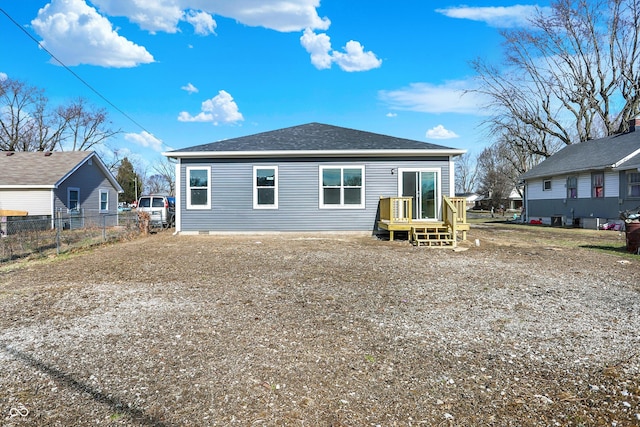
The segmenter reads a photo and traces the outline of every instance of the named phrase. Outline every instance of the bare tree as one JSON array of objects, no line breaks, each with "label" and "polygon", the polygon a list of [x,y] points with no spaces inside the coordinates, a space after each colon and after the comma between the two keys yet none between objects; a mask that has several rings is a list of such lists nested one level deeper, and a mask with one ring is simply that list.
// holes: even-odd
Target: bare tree
[{"label": "bare tree", "polygon": [[119,131],[110,129],[106,110],[94,108],[88,105],[86,100],[79,98],[67,105],[60,107],[56,111],[58,116],[62,122],[66,123],[66,131],[60,148],[72,151],[82,151],[87,150],[94,146],[119,133]]},{"label": "bare tree", "polygon": [[4,151],[28,151],[34,138],[36,124],[34,120],[34,116],[43,111],[46,104],[46,99],[43,94],[42,90],[17,80],[11,79],[0,80],[0,149]]},{"label": "bare tree", "polygon": [[478,91],[490,99],[489,106],[495,115],[488,122],[498,136],[516,131],[533,136],[528,142],[521,138],[518,145],[534,155],[548,157],[562,146],[624,131],[629,120],[640,112],[640,73],[638,67],[640,55],[640,4],[635,0],[558,0],[551,5],[551,15],[545,15],[541,12],[531,19],[529,28],[503,32],[505,57],[504,67],[497,68],[478,59],[472,63],[481,83]]},{"label": "bare tree", "polygon": [[465,194],[471,193],[475,191],[476,184],[477,170],[472,154],[468,152],[458,157],[455,163],[455,172],[456,178],[455,182],[456,188],[456,193]]},{"label": "bare tree", "polygon": [[117,134],[120,130],[111,130],[106,110],[93,108],[84,100],[80,98],[66,105],[53,109],[48,108],[48,101],[43,90],[16,79],[0,79],[0,151],[39,151],[70,150],[74,151],[87,150],[96,145]]},{"label": "bare tree", "polygon": [[519,174],[514,168],[512,160],[509,156],[511,150],[509,146],[505,144],[493,144],[483,150],[477,158],[478,176],[478,191],[490,199],[493,206],[497,208],[505,200],[509,197],[517,182]]},{"label": "bare tree", "polygon": [[161,177],[162,181],[164,182],[164,186],[165,190],[167,190],[169,195],[175,195],[175,164],[165,157],[163,160],[155,164],[153,168],[157,175]]},{"label": "bare tree", "polygon": [[163,176],[156,174],[157,175],[152,175],[145,180],[145,185],[149,194],[167,194],[167,187],[165,178]]}]

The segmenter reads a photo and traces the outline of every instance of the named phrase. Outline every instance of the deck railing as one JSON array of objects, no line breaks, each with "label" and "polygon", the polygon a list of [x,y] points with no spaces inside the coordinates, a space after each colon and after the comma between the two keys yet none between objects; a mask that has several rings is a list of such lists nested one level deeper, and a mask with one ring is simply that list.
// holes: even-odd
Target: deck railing
[{"label": "deck railing", "polygon": [[379,205],[380,209],[380,220],[387,221],[394,223],[410,223],[412,219],[412,197],[389,197],[381,196]]},{"label": "deck railing", "polygon": [[469,228],[466,219],[466,199],[462,197],[445,197],[442,198],[444,202],[443,211],[443,221],[450,226],[453,232],[462,231],[463,235],[463,240],[466,240],[466,232]]},{"label": "deck railing", "polygon": [[[390,235],[393,240],[393,231],[406,231],[411,230],[414,225],[419,226],[424,225],[425,221],[412,220],[413,197],[393,197],[381,196],[379,204],[379,226],[386,230],[390,231]],[[462,233],[462,239],[466,241],[466,233],[469,229],[466,216],[466,199],[462,197],[449,197],[443,196],[442,219],[442,223],[446,224],[454,235],[460,230]]]},{"label": "deck railing", "polygon": [[444,196],[443,220],[445,222],[452,222],[455,218],[455,222],[466,223],[466,199],[462,197],[445,197]]}]

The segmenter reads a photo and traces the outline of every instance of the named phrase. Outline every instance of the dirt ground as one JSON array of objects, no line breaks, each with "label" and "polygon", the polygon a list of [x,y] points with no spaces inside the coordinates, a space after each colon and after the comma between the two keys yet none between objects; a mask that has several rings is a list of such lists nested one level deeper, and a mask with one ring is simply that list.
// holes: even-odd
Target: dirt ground
[{"label": "dirt ground", "polygon": [[391,242],[363,235],[303,234],[173,236],[169,231],[62,257],[0,266],[0,426],[595,426],[640,426],[640,257],[609,249],[625,247],[624,235],[613,231],[570,230],[496,224],[475,224],[459,251],[413,247],[405,241]]}]

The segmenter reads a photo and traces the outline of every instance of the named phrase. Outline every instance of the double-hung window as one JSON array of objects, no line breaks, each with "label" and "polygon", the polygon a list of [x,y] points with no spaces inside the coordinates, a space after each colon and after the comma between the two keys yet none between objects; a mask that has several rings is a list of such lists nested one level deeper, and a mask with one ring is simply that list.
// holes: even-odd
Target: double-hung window
[{"label": "double-hung window", "polygon": [[99,190],[99,211],[102,212],[107,212],[109,208],[108,202],[109,194],[108,190]]},{"label": "double-hung window", "polygon": [[578,194],[577,189],[578,191],[577,184],[577,177],[575,176],[569,176],[567,179],[567,198],[569,199],[573,199],[577,198]]},{"label": "double-hung window", "polygon": [[640,197],[640,172],[634,173],[627,172],[628,194],[627,192],[628,197]]},{"label": "double-hung window", "polygon": [[67,196],[68,202],[67,206],[69,211],[79,211],[80,207],[80,196],[79,198],[80,189],[71,187],[67,189]]},{"label": "double-hung window", "polygon": [[186,172],[186,177],[187,189],[186,193],[187,209],[210,209],[211,205],[210,195],[211,173],[210,168],[206,167],[197,167],[187,167]]},{"label": "double-hung window", "polygon": [[254,209],[278,209],[278,166],[254,166],[253,171],[253,205]]},{"label": "double-hung window", "polygon": [[364,173],[365,175],[364,166],[320,166],[320,195],[319,208],[364,208],[365,204]]},{"label": "double-hung window", "polygon": [[592,173],[592,198],[604,198],[604,173],[602,172]]}]

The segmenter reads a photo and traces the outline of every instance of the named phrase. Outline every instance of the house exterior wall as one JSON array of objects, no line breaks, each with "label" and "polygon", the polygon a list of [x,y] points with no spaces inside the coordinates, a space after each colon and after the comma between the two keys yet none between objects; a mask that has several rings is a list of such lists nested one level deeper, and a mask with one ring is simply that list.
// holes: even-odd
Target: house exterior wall
[{"label": "house exterior wall", "polygon": [[51,195],[52,189],[2,189],[0,192],[0,210],[12,210],[27,211],[29,215],[51,215],[52,203]]},{"label": "house exterior wall", "polygon": [[[439,169],[440,193],[447,196],[451,190],[449,157],[431,157],[420,159],[380,159],[376,158],[356,159],[276,159],[224,160],[182,159],[180,163],[178,185],[179,232],[244,231],[373,231],[376,226],[380,196],[398,196],[398,170],[402,168],[429,169]],[[320,185],[319,177],[321,166],[364,166],[364,182],[365,208],[319,208]],[[253,209],[253,166],[278,166],[278,209]],[[211,168],[210,209],[194,210],[186,208],[186,167],[205,166]]]},{"label": "house exterior wall", "polygon": [[[79,190],[79,207],[87,220],[95,222],[98,225],[103,225],[103,216],[107,216],[106,226],[117,225],[117,214],[118,194],[116,189],[102,172],[95,162],[85,162],[72,174],[59,184],[58,188],[54,190],[54,212],[62,211],[65,215],[69,211],[68,200],[68,189],[75,188]],[[101,190],[107,192],[108,196],[108,205],[106,210],[100,210],[100,194]]]},{"label": "house exterior wall", "polygon": [[[564,224],[572,224],[576,220],[587,218],[600,218],[606,220],[615,220],[619,218],[621,211],[634,208],[640,205],[640,198],[631,198],[626,196],[627,190],[627,182],[625,171],[607,171],[604,175],[604,198],[593,198],[591,186],[591,172],[574,175],[565,175],[551,178],[552,184],[552,190],[543,191],[543,181],[550,178],[527,180],[525,193],[527,218],[532,219],[542,218],[547,223],[552,216],[562,216]],[[567,198],[567,176],[577,176],[577,198]]]}]

